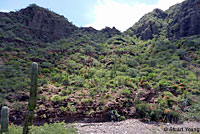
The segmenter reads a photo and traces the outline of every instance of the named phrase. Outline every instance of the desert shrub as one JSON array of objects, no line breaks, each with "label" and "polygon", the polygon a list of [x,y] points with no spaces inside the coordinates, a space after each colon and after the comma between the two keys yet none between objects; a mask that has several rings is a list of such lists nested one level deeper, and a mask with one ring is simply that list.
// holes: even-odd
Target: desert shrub
[{"label": "desert shrub", "polygon": [[138,65],[137,61],[134,59],[128,58],[126,62],[129,67],[137,67]]},{"label": "desert shrub", "polygon": [[155,108],[153,110],[152,108],[150,115],[150,119],[153,121],[157,121],[162,120],[163,116],[163,110]]},{"label": "desert shrub", "polygon": [[155,73],[149,73],[147,77],[149,80],[154,80],[154,82],[157,78],[157,74]]},{"label": "desert shrub", "polygon": [[138,73],[137,69],[132,68],[131,67],[128,71],[129,76],[132,77],[136,77],[137,75],[137,71]]},{"label": "desert shrub", "polygon": [[150,90],[152,87],[152,85],[148,82],[143,82],[140,86],[143,88]]},{"label": "desert shrub", "polygon": [[196,103],[198,104],[193,104],[187,111],[185,114],[186,118],[190,120],[196,120],[200,121],[200,103]]},{"label": "desert shrub", "polygon": [[67,110],[67,107],[61,106],[59,109],[64,112],[68,111]]},{"label": "desert shrub", "polygon": [[141,77],[146,76],[148,76],[148,72],[139,72],[139,76]]},{"label": "desert shrub", "polygon": [[90,101],[86,98],[82,99],[81,102],[84,102],[82,103],[86,104]]},{"label": "desert shrub", "polygon": [[144,103],[139,103],[141,104],[137,104],[136,107],[136,112],[139,118],[148,118],[150,113],[151,112],[148,104]]},{"label": "desert shrub", "polygon": [[126,72],[127,70],[127,65],[122,64],[121,66],[120,64],[120,68],[119,66],[118,71],[122,72]]},{"label": "desert shrub", "polygon": [[65,96],[71,94],[71,91],[69,90],[62,90],[61,92],[61,96]]},{"label": "desert shrub", "polygon": [[126,119],[125,116],[121,115],[115,110],[113,110],[113,113],[116,119],[116,121],[121,121]]},{"label": "desert shrub", "polygon": [[128,95],[132,92],[128,89],[125,89],[121,91],[120,94],[123,95]]},{"label": "desert shrub", "polygon": [[54,65],[49,62],[43,62],[41,65],[42,68],[49,68],[54,67],[52,66]]},{"label": "desert shrub", "polygon": [[143,68],[139,71],[144,72],[152,73],[153,71],[151,68],[147,67],[145,68]]},{"label": "desert shrub", "polygon": [[167,71],[163,71],[162,70],[161,75],[167,75]]},{"label": "desert shrub", "polygon": [[174,97],[174,96],[171,92],[167,91],[164,91],[163,93],[165,96]]},{"label": "desert shrub", "polygon": [[9,127],[9,133],[12,134],[22,134],[22,132],[23,128],[18,126],[16,126],[13,124],[12,123]]},{"label": "desert shrub", "polygon": [[50,73],[51,72],[48,68],[45,68],[41,69],[41,71],[42,74],[46,73]]},{"label": "desert shrub", "polygon": [[165,122],[176,123],[181,122],[182,121],[182,117],[180,113],[178,112],[169,110],[168,112],[165,112],[163,119]]},{"label": "desert shrub", "polygon": [[169,86],[169,82],[167,80],[163,79],[159,81],[159,85],[160,89],[165,89]]},{"label": "desert shrub", "polygon": [[44,126],[32,126],[30,130],[30,134],[45,134],[43,133],[48,134],[58,134],[56,133],[63,134],[69,134],[67,133],[72,134],[77,134],[77,130],[74,128],[68,128],[64,127],[67,125],[63,122],[59,123],[47,124],[44,124]]},{"label": "desert shrub", "polygon": [[75,103],[68,103],[67,106],[68,110],[72,113],[76,112],[76,109],[74,105],[73,104]]},{"label": "desert shrub", "polygon": [[178,56],[182,57],[181,58],[185,56],[186,54],[187,56],[187,51],[184,49],[178,49],[176,52]]},{"label": "desert shrub", "polygon": [[52,101],[61,103],[62,102],[64,98],[58,95],[55,96],[51,99]]}]

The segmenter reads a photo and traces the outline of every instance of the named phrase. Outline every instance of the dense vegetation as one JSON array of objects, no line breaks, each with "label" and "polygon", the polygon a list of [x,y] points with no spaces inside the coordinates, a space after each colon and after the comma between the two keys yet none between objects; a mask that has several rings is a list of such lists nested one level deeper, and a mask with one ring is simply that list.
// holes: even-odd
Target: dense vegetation
[{"label": "dense vegetation", "polygon": [[[11,109],[11,120],[15,123],[20,123],[24,118],[29,88],[29,70],[30,66],[33,61],[39,63],[39,94],[36,119],[51,122],[64,119],[70,121],[77,118],[81,119],[86,118],[103,121],[110,120],[120,121],[129,118],[140,118],[144,120],[150,120],[172,122],[178,122],[186,119],[193,120],[200,120],[200,56],[200,36],[196,35],[188,36],[173,40],[167,39],[165,32],[149,40],[142,40],[134,34],[131,34],[132,30],[130,29],[123,33],[115,29],[107,28],[100,31],[90,28],[78,28],[68,36],[64,34],[62,38],[54,40],[33,39],[23,38],[20,34],[16,34],[11,30],[7,31],[2,27],[0,27],[0,93],[1,91],[0,101],[1,105],[8,105]],[[12,26],[17,27],[10,18],[6,18],[12,22],[7,23],[6,19],[0,19],[0,25]],[[32,5],[28,8],[34,8],[36,5]],[[164,30],[162,25],[159,30]],[[48,10],[49,14],[55,14]],[[19,15],[21,11],[16,12]],[[46,9],[40,8],[46,11]]]}]

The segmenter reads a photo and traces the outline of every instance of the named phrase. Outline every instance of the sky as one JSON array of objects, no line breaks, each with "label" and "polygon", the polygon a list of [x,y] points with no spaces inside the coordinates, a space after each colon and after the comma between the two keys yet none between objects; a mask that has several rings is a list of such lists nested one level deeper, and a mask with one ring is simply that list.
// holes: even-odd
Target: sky
[{"label": "sky", "polygon": [[106,27],[114,27],[120,30],[120,31],[124,31],[134,25],[134,23],[138,21],[142,16],[156,8],[159,8],[163,10],[167,10],[171,6],[181,2],[185,0],[0,0],[0,12],[18,11],[19,10],[26,7],[31,4],[34,3],[42,7],[47,8],[61,15],[63,15],[71,22],[77,26],[82,27],[88,27],[90,26],[94,28],[99,30]]}]

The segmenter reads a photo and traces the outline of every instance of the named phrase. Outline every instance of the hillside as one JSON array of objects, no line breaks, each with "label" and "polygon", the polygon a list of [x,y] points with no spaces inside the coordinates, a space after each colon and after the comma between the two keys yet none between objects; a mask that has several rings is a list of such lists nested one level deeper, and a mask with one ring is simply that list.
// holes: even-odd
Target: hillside
[{"label": "hillside", "polygon": [[199,35],[200,33],[200,25],[199,27],[200,19],[200,1],[198,0],[187,0],[179,4],[175,5],[169,8],[169,9],[165,11],[159,10],[161,9],[156,9],[149,13],[145,15],[134,25],[125,32],[132,35],[135,34],[139,39],[139,36],[142,40],[146,40],[150,39],[157,38],[160,36],[164,36],[170,39],[176,40],[182,37],[190,36],[195,35]]},{"label": "hillside", "polygon": [[[138,22],[126,31],[122,33],[115,28],[106,28],[99,31],[91,27],[85,28],[80,28],[74,25],[65,18],[53,12],[33,4],[26,8],[16,12],[4,13],[0,13],[0,99],[1,105],[7,105],[11,108],[10,113],[10,120],[17,124],[23,123],[28,98],[30,73],[29,69],[32,62],[37,62],[39,65],[39,80],[38,103],[36,112],[35,123],[54,122],[58,120],[65,120],[70,122],[75,120],[94,121],[118,121],[130,118],[138,118],[148,121],[150,120],[168,122],[180,122],[184,120],[200,120],[200,101],[199,97],[200,93],[200,36],[199,15],[198,0],[187,0],[182,3],[174,6],[165,11],[156,9],[142,17]],[[186,20],[191,20],[191,23],[186,23]]]}]

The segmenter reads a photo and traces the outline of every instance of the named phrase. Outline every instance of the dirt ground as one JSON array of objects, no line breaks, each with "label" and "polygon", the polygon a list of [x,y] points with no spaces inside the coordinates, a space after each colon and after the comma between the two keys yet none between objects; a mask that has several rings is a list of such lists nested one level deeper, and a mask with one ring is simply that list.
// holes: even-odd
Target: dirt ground
[{"label": "dirt ground", "polygon": [[181,124],[160,123],[153,122],[147,123],[142,122],[136,119],[129,119],[124,121],[118,122],[113,122],[93,123],[76,123],[74,124],[77,129],[79,134],[200,134],[200,122],[185,122]]}]

